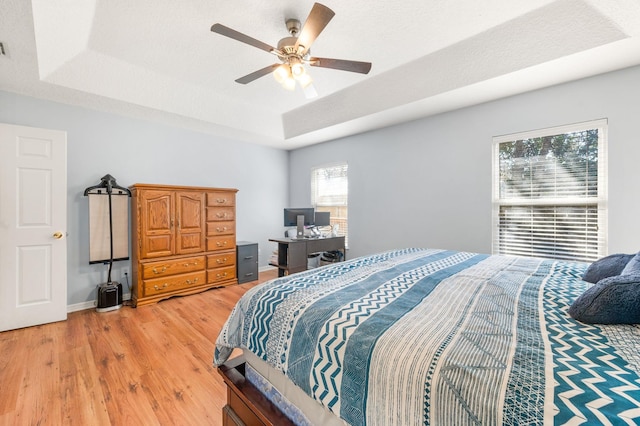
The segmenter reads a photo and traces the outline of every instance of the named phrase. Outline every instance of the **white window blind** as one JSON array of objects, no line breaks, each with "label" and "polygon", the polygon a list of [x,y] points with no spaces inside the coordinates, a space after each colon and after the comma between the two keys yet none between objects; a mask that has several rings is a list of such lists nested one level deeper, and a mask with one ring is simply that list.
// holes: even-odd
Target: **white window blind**
[{"label": "white window blind", "polygon": [[345,236],[345,244],[348,245],[348,163],[341,163],[321,167],[313,168],[311,172],[311,202],[316,211],[325,212],[330,212],[330,222],[332,227],[337,228],[339,236]]},{"label": "white window blind", "polygon": [[494,186],[493,191],[494,253],[591,262],[606,254],[606,202],[606,119],[590,122],[494,138]]}]

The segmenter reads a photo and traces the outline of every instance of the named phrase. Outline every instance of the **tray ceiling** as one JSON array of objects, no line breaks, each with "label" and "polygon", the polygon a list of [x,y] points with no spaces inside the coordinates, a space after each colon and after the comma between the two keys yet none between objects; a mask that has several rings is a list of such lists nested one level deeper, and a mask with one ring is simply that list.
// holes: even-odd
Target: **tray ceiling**
[{"label": "tray ceiling", "polygon": [[0,89],[32,96],[175,125],[228,138],[286,149],[291,149],[410,120],[445,111],[630,66],[640,64],[640,3],[634,0],[450,0],[446,2],[431,0],[382,1],[378,0],[322,1],[337,14],[312,45],[313,56],[373,62],[369,75],[313,67],[309,69],[319,96],[309,101],[300,90],[287,92],[269,75],[243,86],[233,80],[276,62],[274,55],[211,32],[211,24],[220,23],[272,45],[288,35],[284,23],[287,18],[306,19],[314,1],[275,0],[267,2],[239,0],[233,2],[186,0],[181,2],[149,0],[6,0],[0,12],[0,38],[6,53],[0,57]]}]

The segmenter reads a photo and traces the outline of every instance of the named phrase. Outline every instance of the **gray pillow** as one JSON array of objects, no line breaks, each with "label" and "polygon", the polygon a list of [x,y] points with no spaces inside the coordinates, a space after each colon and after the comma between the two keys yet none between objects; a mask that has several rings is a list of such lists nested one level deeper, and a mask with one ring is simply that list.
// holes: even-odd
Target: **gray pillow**
[{"label": "gray pillow", "polygon": [[603,279],[580,295],[569,308],[569,315],[580,322],[595,324],[640,324],[640,275],[620,275]]},{"label": "gray pillow", "polygon": [[620,275],[629,262],[635,256],[632,254],[613,254],[600,259],[592,263],[585,272],[582,278],[583,280],[594,284],[605,278],[613,276]]},{"label": "gray pillow", "polygon": [[625,275],[636,274],[640,274],[640,252],[637,254],[630,260],[620,274]]}]

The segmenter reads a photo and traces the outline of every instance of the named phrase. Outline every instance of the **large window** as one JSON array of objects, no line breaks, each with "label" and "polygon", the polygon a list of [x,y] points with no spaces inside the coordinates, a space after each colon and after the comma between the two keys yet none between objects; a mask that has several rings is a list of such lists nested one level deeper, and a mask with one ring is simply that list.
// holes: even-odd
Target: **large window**
[{"label": "large window", "polygon": [[338,236],[345,236],[345,244],[348,245],[348,166],[345,162],[316,168],[313,168],[311,172],[311,201],[313,206],[317,211],[330,213],[330,222],[332,227],[337,230]]},{"label": "large window", "polygon": [[493,252],[498,254],[528,256],[590,262],[606,254],[606,134],[607,124],[606,119],[590,122],[494,138],[493,211],[494,235]]}]

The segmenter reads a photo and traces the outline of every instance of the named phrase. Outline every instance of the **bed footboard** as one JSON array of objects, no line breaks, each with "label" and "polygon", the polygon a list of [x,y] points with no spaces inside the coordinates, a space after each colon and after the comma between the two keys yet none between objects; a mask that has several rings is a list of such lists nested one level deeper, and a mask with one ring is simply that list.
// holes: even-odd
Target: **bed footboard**
[{"label": "bed footboard", "polygon": [[293,425],[291,421],[254,386],[245,379],[245,360],[242,355],[229,360],[217,369],[227,386],[227,404],[223,409],[223,425],[245,425],[249,426],[260,425],[270,426]]}]

